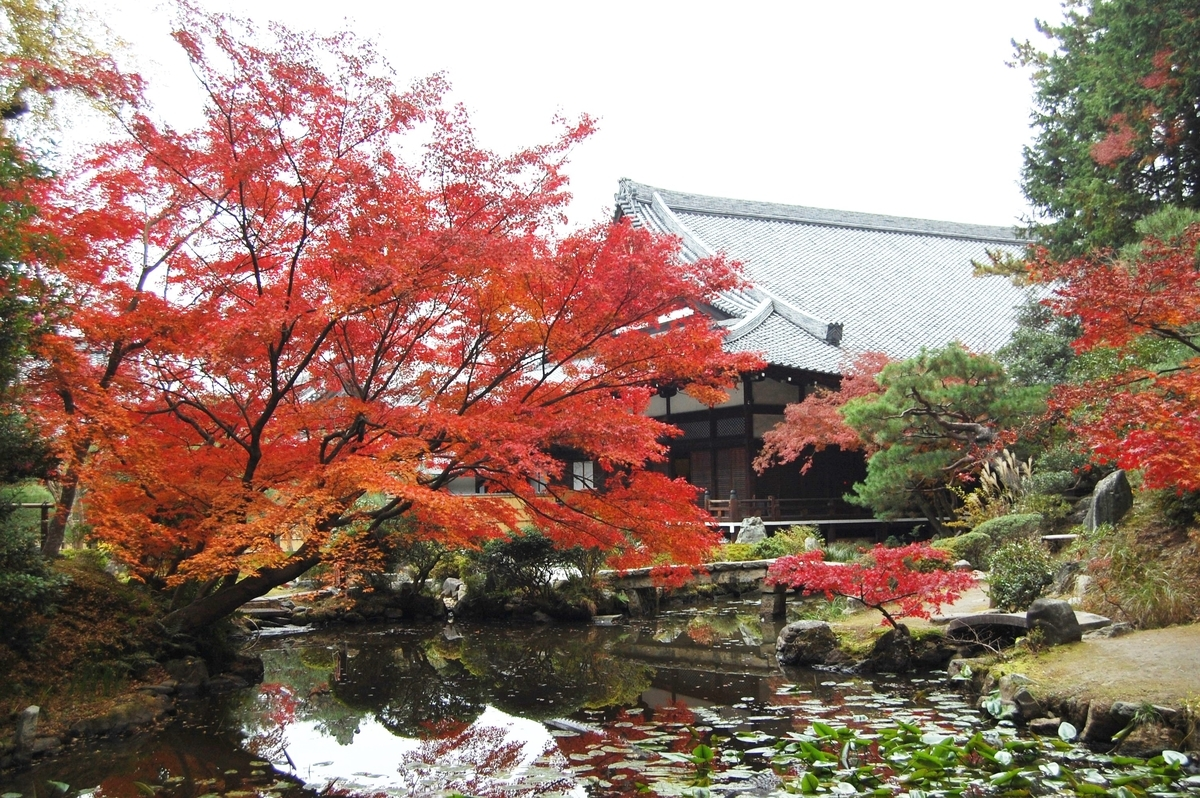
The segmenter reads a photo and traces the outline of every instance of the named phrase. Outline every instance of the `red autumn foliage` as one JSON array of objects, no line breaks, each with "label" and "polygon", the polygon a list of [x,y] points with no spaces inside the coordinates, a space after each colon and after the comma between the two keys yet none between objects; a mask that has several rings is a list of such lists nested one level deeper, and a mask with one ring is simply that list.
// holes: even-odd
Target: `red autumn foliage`
[{"label": "red autumn foliage", "polygon": [[[1042,252],[1031,263],[1033,276],[1040,281],[1059,283],[1051,304],[1058,313],[1078,315],[1084,332],[1073,344],[1078,353],[1106,350],[1116,366],[1108,376],[1078,384],[1058,386],[1051,401],[1054,408],[1064,413],[1071,428],[1100,459],[1127,469],[1143,469],[1145,487],[1200,491],[1200,346],[1194,335],[1200,320],[1200,294],[1195,255],[1200,239],[1200,224],[1170,244],[1147,240],[1135,262],[1126,262],[1106,252],[1058,263]],[[1174,352],[1147,358],[1140,352],[1150,341],[1173,348]]]},{"label": "red autumn foliage", "polygon": [[1109,122],[1109,133],[1102,139],[1091,147],[1090,153],[1093,160],[1101,166],[1112,167],[1135,153],[1135,144],[1137,140],[1137,133],[1129,124],[1124,114],[1115,114]]},{"label": "red autumn foliage", "polygon": [[[502,157],[478,147],[463,111],[444,107],[445,82],[438,75],[401,90],[369,46],[346,35],[300,35],[278,27],[259,37],[235,19],[186,8],[177,38],[208,96],[203,127],[178,132],[138,112],[126,132],[49,186],[36,225],[61,239],[60,257],[37,264],[66,310],[37,345],[41,364],[29,377],[32,413],[56,438],[61,459],[62,519],[84,487],[92,532],[138,577],[156,585],[196,584],[199,598],[169,619],[182,629],[203,625],[321,562],[379,565],[390,522],[405,516],[424,537],[463,547],[531,522],[559,544],[611,551],[617,566],[643,565],[661,555],[694,563],[713,545],[692,487],[648,470],[672,430],[642,414],[657,383],[684,384],[711,395],[760,361],[721,351],[721,337],[702,313],[680,317],[664,330],[659,320],[740,283],[735,268],[719,258],[684,264],[674,241],[620,223],[558,235],[567,196],[562,169],[567,153],[593,131],[589,118],[565,127],[557,141]],[[603,489],[571,490],[569,458],[594,461]],[[483,480],[487,495],[452,495],[447,488],[458,477]],[[280,549],[280,535],[298,541],[293,554]]]},{"label": "red autumn foliage", "polygon": [[852,399],[881,392],[875,378],[890,361],[886,355],[876,352],[861,354],[845,373],[837,390],[821,387],[800,401],[785,408],[785,420],[764,434],[762,450],[754,462],[754,468],[761,473],[771,466],[801,460],[801,473],[806,473],[812,465],[812,458],[818,452],[830,447],[852,450],[866,449],[867,445],[845,422],[839,411],[842,406]]},{"label": "red autumn foliage", "polygon": [[970,572],[948,569],[949,554],[923,543],[916,543],[894,549],[878,544],[867,553],[868,562],[840,563],[825,563],[823,550],[816,550],[779,558],[769,567],[766,583],[772,585],[780,584],[803,591],[805,595],[823,592],[828,599],[838,596],[854,599],[883,614],[883,622],[896,628],[898,619],[908,617],[927,618],[944,604],[951,603],[976,583]]},{"label": "red autumn foliage", "polygon": [[655,587],[670,590],[678,589],[692,581],[696,576],[708,573],[708,569],[702,564],[693,566],[660,564],[652,567],[649,574],[651,582]]}]

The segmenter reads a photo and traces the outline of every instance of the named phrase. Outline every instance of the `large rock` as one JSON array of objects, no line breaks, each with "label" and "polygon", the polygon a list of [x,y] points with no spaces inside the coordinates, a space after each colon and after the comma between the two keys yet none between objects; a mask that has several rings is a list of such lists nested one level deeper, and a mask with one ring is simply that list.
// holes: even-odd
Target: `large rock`
[{"label": "large rock", "polygon": [[1105,524],[1115,524],[1132,508],[1133,496],[1130,484],[1123,470],[1118,470],[1100,481],[1093,492],[1083,524],[1089,531]]},{"label": "large rock", "polygon": [[176,694],[182,698],[195,698],[201,695],[206,688],[209,680],[209,675],[206,663],[198,657],[189,656],[171,660],[163,663],[165,669],[177,683]]},{"label": "large rock", "polygon": [[1080,735],[1084,743],[1111,745],[1113,736],[1128,724],[1128,720],[1120,711],[1112,712],[1112,703],[1092,700],[1089,704],[1086,721]]},{"label": "large rock", "polygon": [[197,657],[185,657],[167,661],[163,663],[164,668],[179,685],[201,686],[207,682],[209,677],[207,666],[204,660]]},{"label": "large rock", "polygon": [[1082,629],[1076,617],[1074,609],[1068,602],[1057,599],[1039,598],[1032,603],[1026,613],[1027,627],[1029,631],[1040,630],[1045,645],[1058,645],[1080,641],[1082,637]]},{"label": "large rock", "polygon": [[1136,726],[1121,740],[1116,749],[1117,753],[1124,756],[1130,756],[1147,759],[1160,755],[1165,750],[1182,750],[1183,736],[1180,732],[1164,723],[1153,721]]},{"label": "large rock", "polygon": [[776,643],[776,655],[779,662],[784,665],[801,665],[838,664],[846,659],[840,649],[838,640],[828,623],[820,621],[799,621],[786,625],[779,634]]},{"label": "large rock", "polygon": [[173,708],[173,704],[169,696],[141,694],[129,702],[118,706],[103,715],[78,722],[71,727],[71,732],[76,736],[86,737],[123,734],[136,728],[151,724],[167,715]]},{"label": "large rock", "polygon": [[37,734],[40,711],[39,706],[29,706],[20,713],[18,717],[14,742],[17,752],[24,753],[32,751]]},{"label": "large rock", "polygon": [[1022,674],[1011,674],[1000,677],[998,685],[1001,701],[1010,709],[1013,716],[1020,721],[1027,722],[1043,715],[1043,708],[1026,687],[1032,681]]},{"label": "large rock", "polygon": [[753,544],[760,542],[767,539],[766,528],[760,517],[749,517],[744,519],[742,525],[735,542]]},{"label": "large rock", "polygon": [[860,670],[871,673],[902,673],[912,669],[914,648],[912,638],[906,626],[901,626],[890,629],[877,639],[868,658],[859,665]]}]

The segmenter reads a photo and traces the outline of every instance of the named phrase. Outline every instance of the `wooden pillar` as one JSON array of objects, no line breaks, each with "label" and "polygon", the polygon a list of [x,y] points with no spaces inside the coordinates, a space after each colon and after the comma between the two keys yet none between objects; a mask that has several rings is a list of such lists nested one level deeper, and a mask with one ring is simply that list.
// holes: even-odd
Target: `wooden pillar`
[{"label": "wooden pillar", "polygon": [[44,545],[49,531],[50,521],[50,510],[53,505],[43,502],[40,508],[40,532],[41,544]]}]

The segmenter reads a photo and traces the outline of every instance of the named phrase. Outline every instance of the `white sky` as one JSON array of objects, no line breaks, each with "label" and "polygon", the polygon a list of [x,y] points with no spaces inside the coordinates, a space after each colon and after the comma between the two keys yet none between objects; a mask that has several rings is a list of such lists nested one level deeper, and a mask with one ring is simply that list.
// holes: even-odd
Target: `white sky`
[{"label": "white sky", "polygon": [[[403,81],[444,69],[455,87],[452,98],[470,109],[481,144],[502,151],[551,139],[553,115],[588,113],[600,119],[600,132],[575,152],[569,172],[575,198],[570,213],[573,224],[595,221],[611,208],[618,179],[623,176],[661,187],[704,194],[964,222],[1012,224],[1029,211],[1018,187],[1022,146],[1028,141],[1031,92],[1027,72],[1004,65],[1012,56],[1011,39],[1039,39],[1033,19],[1061,20],[1058,0],[873,0],[765,2],[566,2],[443,0],[196,0],[205,7],[321,31],[348,28],[375,40]],[[77,0],[97,12],[130,46],[138,66],[157,88],[151,98],[164,111],[188,96],[188,69],[168,37],[170,15],[147,0]]]}]

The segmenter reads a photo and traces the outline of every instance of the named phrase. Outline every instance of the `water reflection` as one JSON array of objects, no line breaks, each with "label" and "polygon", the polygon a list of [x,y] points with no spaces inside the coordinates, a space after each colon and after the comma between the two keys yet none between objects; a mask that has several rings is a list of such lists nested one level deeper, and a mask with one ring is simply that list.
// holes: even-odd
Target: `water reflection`
[{"label": "water reflection", "polygon": [[[396,627],[262,642],[266,678],[260,688],[194,705],[165,733],[151,737],[122,754],[79,755],[47,764],[25,776],[15,791],[27,798],[53,798],[46,780],[101,785],[94,791],[105,798],[249,798],[253,795],[291,798],[296,784],[399,795],[444,795],[454,791],[477,796],[634,795],[648,786],[663,794],[665,783],[685,784],[690,768],[662,754],[687,753],[718,735],[722,777],[771,779],[771,765],[757,750],[820,719],[847,724],[903,716],[920,725],[950,730],[979,723],[978,714],[935,680],[877,683],[815,671],[780,671],[772,656],[776,625],[759,623],[756,604],[732,604],[664,615],[656,620],[615,627],[565,626],[504,626]],[[928,689],[929,695],[915,704],[906,694]]]}]

